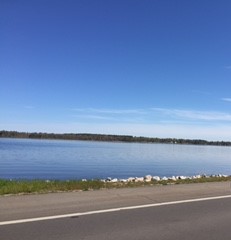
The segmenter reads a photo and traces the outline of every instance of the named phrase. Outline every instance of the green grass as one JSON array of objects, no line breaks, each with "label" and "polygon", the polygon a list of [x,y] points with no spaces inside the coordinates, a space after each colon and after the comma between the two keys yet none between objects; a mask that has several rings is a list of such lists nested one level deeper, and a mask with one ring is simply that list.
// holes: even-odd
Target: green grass
[{"label": "green grass", "polygon": [[68,191],[83,190],[98,189],[103,188],[105,184],[102,182],[96,180],[92,181],[85,181],[87,182],[78,181],[72,180],[74,181],[54,181],[34,180],[30,181],[24,180],[18,180],[20,181],[12,180],[13,181],[7,180],[0,180],[0,195],[10,194],[29,193],[46,193],[51,192]]},{"label": "green grass", "polygon": [[78,180],[62,181],[56,181],[34,180],[28,181],[30,180],[6,180],[0,179],[0,195],[15,194],[22,194],[41,193],[60,192],[77,191],[81,191],[96,190],[106,188],[108,189],[113,188],[125,188],[147,186],[161,185],[178,184],[201,183],[208,182],[212,182],[231,181],[231,177],[204,177],[206,178],[179,180],[175,181],[169,180],[165,181],[137,182],[133,182],[123,183],[119,182],[117,183],[103,182],[99,180],[94,180],[82,181]]}]

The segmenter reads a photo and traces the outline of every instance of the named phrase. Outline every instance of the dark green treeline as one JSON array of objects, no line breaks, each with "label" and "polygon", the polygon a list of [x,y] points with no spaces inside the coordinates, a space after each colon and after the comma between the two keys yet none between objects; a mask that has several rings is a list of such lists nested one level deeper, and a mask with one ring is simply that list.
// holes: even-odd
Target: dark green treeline
[{"label": "dark green treeline", "polygon": [[34,132],[35,133],[24,132],[10,131],[6,131],[2,130],[1,132],[0,130],[0,138],[15,138],[38,139],[43,139],[76,140],[98,141],[117,142],[126,142],[149,143],[160,143],[183,144],[204,145],[227,146],[231,146],[231,142],[223,141],[209,141],[198,139],[187,139],[165,138],[158,138],[138,137],[126,135],[116,135],[96,134],[92,134],[78,133],[80,134],[66,133],[62,134]]}]

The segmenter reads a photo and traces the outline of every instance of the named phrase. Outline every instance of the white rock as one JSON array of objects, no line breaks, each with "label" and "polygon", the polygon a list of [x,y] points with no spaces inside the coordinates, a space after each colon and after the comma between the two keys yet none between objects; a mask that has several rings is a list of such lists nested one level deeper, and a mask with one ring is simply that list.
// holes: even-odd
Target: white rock
[{"label": "white rock", "polygon": [[161,177],[161,180],[166,181],[169,179],[167,177],[163,177],[162,179]]},{"label": "white rock", "polygon": [[202,178],[202,176],[200,175],[196,175],[195,178],[198,179]]},{"label": "white rock", "polygon": [[222,177],[226,177],[224,178],[228,177],[228,175],[224,175],[223,173]]},{"label": "white rock", "polygon": [[135,180],[135,182],[143,182],[144,181],[144,177],[136,177]]},{"label": "white rock", "polygon": [[128,182],[128,179],[120,179],[119,181],[124,183]]},{"label": "white rock", "polygon": [[179,179],[182,180],[188,179],[186,178],[188,177],[183,176],[179,176]]},{"label": "white rock", "polygon": [[175,176],[173,176],[168,179],[171,180],[176,181],[177,180]]},{"label": "white rock", "polygon": [[110,181],[113,183],[117,183],[119,181],[117,180],[119,179],[115,178]]},{"label": "white rock", "polygon": [[135,178],[134,177],[130,177],[126,180],[129,182],[134,182],[135,180]]},{"label": "white rock", "polygon": [[158,181],[160,181],[160,177],[158,176],[153,176],[153,180]]},{"label": "white rock", "polygon": [[145,178],[145,182],[151,182],[152,180],[152,176],[150,175],[146,175]]},{"label": "white rock", "polygon": [[110,177],[109,176],[106,180],[107,182],[111,182],[112,178]]}]

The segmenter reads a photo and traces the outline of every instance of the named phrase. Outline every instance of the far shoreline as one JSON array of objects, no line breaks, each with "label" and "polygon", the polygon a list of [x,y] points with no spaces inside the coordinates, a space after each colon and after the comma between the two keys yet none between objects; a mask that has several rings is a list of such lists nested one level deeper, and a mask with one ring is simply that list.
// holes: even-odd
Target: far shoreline
[{"label": "far shoreline", "polygon": [[53,133],[31,132],[24,132],[12,131],[0,130],[0,138],[6,138],[25,139],[58,140],[76,140],[85,141],[108,142],[114,142],[137,143],[148,143],[171,144],[176,144],[193,145],[216,146],[231,146],[231,141],[210,141],[199,139],[192,139],[170,138],[146,137],[139,136],[141,137],[126,135],[120,135],[102,134],[80,133]]}]

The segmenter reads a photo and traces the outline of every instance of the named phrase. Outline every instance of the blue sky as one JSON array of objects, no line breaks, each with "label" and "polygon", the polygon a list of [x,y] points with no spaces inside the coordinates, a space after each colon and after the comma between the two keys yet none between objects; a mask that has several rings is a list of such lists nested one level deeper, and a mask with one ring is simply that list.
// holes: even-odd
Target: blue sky
[{"label": "blue sky", "polygon": [[1,0],[0,6],[0,130],[55,132],[125,134],[137,136],[168,137],[215,140],[231,140],[231,5],[230,0],[196,0],[192,1],[176,0],[75,0],[33,0],[11,1]]}]

